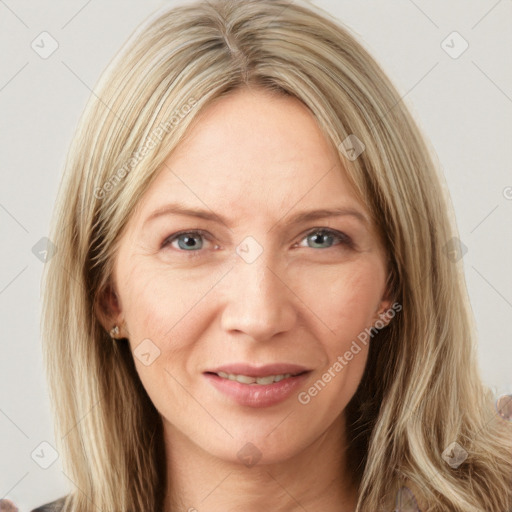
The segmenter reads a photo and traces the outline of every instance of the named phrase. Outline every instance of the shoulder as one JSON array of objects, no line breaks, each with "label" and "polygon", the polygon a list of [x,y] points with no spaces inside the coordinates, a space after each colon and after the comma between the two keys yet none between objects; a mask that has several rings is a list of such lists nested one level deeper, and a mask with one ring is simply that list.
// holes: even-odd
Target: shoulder
[{"label": "shoulder", "polygon": [[31,512],[59,512],[62,510],[66,497],[65,495],[64,497],[60,498],[59,499],[41,506],[37,508],[32,510]]}]

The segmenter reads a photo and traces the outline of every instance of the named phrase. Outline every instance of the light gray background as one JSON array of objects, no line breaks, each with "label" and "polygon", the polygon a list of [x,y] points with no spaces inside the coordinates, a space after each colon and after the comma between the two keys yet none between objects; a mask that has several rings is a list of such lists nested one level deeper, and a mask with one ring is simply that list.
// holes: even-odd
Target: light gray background
[{"label": "light gray background", "polygon": [[[103,68],[137,25],[158,7],[172,5],[172,1],[70,0],[30,2],[26,0],[0,0],[0,70],[1,148],[0,229],[2,243],[0,277],[1,346],[0,369],[0,498],[11,498],[24,512],[67,493],[73,485],[63,473],[60,458],[45,471],[30,456],[43,440],[55,445],[48,395],[42,365],[39,328],[41,263],[31,249],[46,233],[67,148],[81,112]],[[448,1],[443,0],[349,1],[319,0],[314,3],[337,17],[354,32],[388,72],[435,149],[445,173],[457,217],[461,240],[468,249],[463,259],[469,293],[479,333],[479,353],[483,379],[498,394],[512,391],[512,352],[510,323],[512,308],[512,232],[511,122],[512,118],[512,2],[508,0]],[[30,46],[42,31],[47,31],[58,41],[59,47],[48,59],[42,59]],[[467,50],[455,60],[446,53],[440,43],[455,30],[470,44]]]}]

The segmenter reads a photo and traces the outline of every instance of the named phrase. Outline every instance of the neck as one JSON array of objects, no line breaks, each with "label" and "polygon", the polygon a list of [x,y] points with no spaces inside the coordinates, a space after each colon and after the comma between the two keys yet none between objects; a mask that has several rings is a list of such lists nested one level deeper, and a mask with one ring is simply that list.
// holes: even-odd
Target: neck
[{"label": "neck", "polygon": [[259,512],[264,509],[280,512],[302,512],[306,510],[321,510],[325,512],[354,512],[358,494],[346,470],[344,423],[343,413],[321,437],[298,453],[286,460],[275,463],[248,467],[239,462],[222,460],[206,452],[181,433],[164,421],[168,481],[164,512],[188,511],[193,512],[232,512],[242,510],[246,512]]}]

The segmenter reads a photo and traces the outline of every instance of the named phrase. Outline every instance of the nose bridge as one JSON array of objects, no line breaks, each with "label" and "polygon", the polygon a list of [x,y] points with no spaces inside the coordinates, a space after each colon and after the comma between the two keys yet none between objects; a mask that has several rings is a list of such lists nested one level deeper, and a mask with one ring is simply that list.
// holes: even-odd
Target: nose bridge
[{"label": "nose bridge", "polygon": [[237,248],[237,253],[229,281],[226,285],[226,302],[222,317],[223,328],[227,331],[241,331],[255,339],[265,339],[291,328],[295,317],[294,307],[291,299],[292,295],[285,283],[287,278],[280,274],[275,256],[270,248],[264,248],[253,239],[245,239]]}]

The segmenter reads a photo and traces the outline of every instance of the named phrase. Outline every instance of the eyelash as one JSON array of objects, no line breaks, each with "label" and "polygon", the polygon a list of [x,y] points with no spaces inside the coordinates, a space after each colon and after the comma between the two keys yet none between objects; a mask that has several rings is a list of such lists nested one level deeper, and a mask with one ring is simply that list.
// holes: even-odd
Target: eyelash
[{"label": "eyelash", "polygon": [[[338,240],[339,244],[335,244],[329,247],[322,249],[324,250],[334,248],[340,245],[350,248],[354,247],[352,239],[347,235],[339,231],[327,228],[313,228],[304,235],[300,241],[314,234],[319,234],[332,236],[336,240]],[[208,239],[208,233],[202,230],[184,230],[171,235],[164,240],[162,244],[162,250],[168,246],[182,235],[186,234],[189,235],[199,235],[207,239]],[[196,257],[201,256],[201,250],[195,250],[187,251],[180,249],[175,249],[179,252],[186,253],[192,253],[191,256]],[[305,247],[307,248],[316,249],[313,247]]]}]

